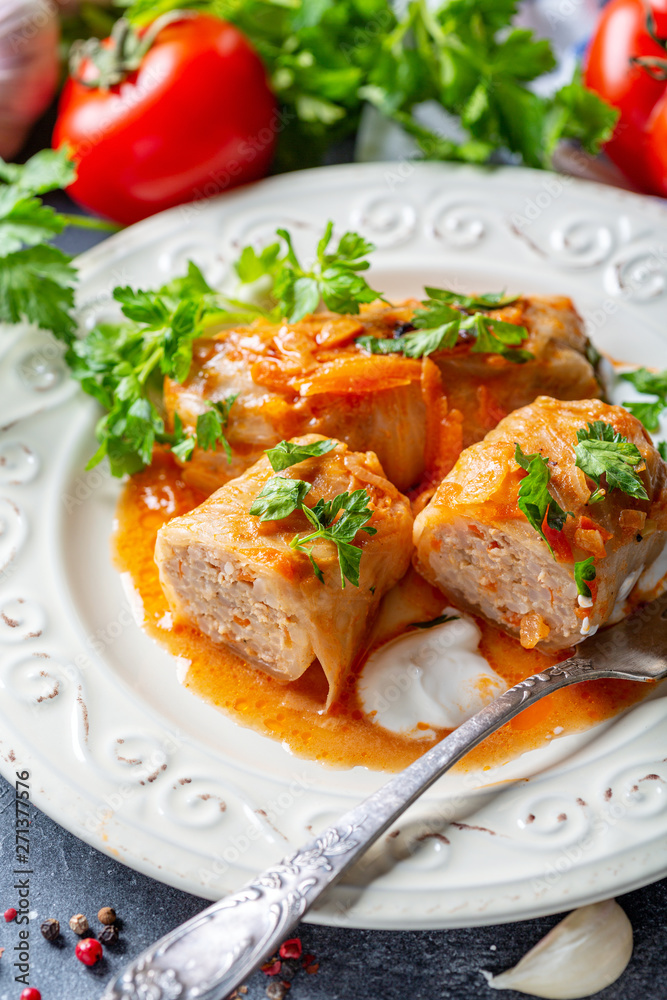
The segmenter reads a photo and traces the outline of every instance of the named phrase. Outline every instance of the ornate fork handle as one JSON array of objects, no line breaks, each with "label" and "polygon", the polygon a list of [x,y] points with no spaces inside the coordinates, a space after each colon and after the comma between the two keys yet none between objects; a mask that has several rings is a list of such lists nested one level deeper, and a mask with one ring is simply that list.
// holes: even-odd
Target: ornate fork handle
[{"label": "ornate fork handle", "polygon": [[[322,833],[275,866],[264,871],[233,895],[224,898],[164,937],[138,956],[106,989],[103,1000],[223,1000],[281,943],[316,899],[350,867],[429,786],[484,739],[523,710],[557,689],[587,680],[624,675],[618,670],[594,666],[591,660],[575,656],[517,684],[469,720]],[[630,667],[625,676],[636,681],[649,679]]]}]

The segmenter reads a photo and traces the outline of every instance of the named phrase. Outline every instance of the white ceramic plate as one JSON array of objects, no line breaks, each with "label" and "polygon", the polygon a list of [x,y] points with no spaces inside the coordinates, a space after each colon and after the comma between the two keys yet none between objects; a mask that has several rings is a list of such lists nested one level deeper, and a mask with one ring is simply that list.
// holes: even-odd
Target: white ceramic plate
[{"label": "white ceramic plate", "polygon": [[[238,885],[377,787],[384,776],[359,768],[338,772],[292,756],[279,745],[238,726],[179,686],[175,661],[141,632],[110,559],[109,541],[119,487],[104,470],[83,471],[94,446],[95,407],[68,379],[57,349],[45,333],[10,329],[0,331],[2,436],[0,450],[0,769],[11,782],[17,770],[29,769],[35,803],[72,832],[138,870],[199,895],[215,898]],[[271,236],[277,225],[289,225],[306,254],[329,216],[340,231],[352,226],[377,242],[372,275],[375,286],[396,297],[419,292],[424,284],[572,294],[598,346],[617,358],[667,367],[664,319],[667,302],[667,213],[656,202],[551,175],[513,168],[494,171],[407,163],[339,166],[280,177],[206,203],[174,209],[117,235],[80,258],[82,316],[87,325],[112,313],[111,288],[120,283],[151,287],[182,269],[189,256],[198,262],[213,283],[221,280],[240,245]],[[314,921],[384,928],[439,927],[505,921],[572,907],[650,882],[667,870],[667,700],[663,694],[587,734],[562,738],[494,772],[448,775],[399,823],[401,834],[378,845],[370,864],[332,892],[311,916]],[[455,821],[444,840],[428,837],[411,856],[405,847],[439,815]]]}]

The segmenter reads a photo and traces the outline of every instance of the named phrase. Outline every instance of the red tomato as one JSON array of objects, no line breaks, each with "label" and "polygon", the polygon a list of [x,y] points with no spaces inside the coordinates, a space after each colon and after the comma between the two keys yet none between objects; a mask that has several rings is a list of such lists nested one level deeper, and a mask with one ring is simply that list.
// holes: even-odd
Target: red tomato
[{"label": "red tomato", "polygon": [[[262,62],[245,37],[232,25],[209,15],[199,14],[170,23],[159,31],[156,41],[144,56],[139,69],[128,74],[123,81],[105,90],[69,78],[63,91],[53,138],[54,148],[68,143],[78,164],[78,176],[68,191],[83,207],[127,225],[171,206],[210,196],[265,175],[271,163],[279,122],[275,99],[270,89]],[[79,74],[84,80],[94,78],[96,67],[88,60],[83,61]]]},{"label": "red tomato", "polygon": [[660,66],[654,65],[651,71],[634,61],[638,58],[662,61],[667,71],[667,51],[650,33],[647,18],[657,38],[667,38],[667,0],[611,0],[603,10],[587,54],[584,76],[585,83],[621,112],[613,137],[604,147],[610,157],[636,185],[646,191],[667,195],[667,165],[666,122],[667,81],[655,77],[661,75]]}]

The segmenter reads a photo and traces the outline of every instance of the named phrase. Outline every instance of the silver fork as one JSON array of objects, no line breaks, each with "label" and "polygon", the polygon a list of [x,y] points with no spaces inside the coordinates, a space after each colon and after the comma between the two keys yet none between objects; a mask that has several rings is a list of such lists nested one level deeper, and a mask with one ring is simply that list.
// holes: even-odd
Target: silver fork
[{"label": "silver fork", "polygon": [[611,677],[646,682],[667,677],[667,594],[619,624],[600,632],[578,647],[578,654],[516,684],[331,826],[277,864],[258,875],[233,895],[227,896],[172,931],[143,952],[108,985],[102,1000],[224,1000],[266,957],[272,955],[309,908],[327,888],[339,879],[418,797],[459,760],[501,726],[551,692],[584,681]]}]

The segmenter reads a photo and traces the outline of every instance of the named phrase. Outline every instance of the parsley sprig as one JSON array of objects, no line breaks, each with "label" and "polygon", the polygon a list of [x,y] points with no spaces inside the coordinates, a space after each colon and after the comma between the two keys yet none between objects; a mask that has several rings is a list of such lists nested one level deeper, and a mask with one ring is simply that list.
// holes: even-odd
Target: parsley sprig
[{"label": "parsley sprig", "polygon": [[[576,464],[594,483],[596,488],[590,497],[588,503],[593,504],[603,500],[607,492],[616,488],[633,497],[646,500],[648,496],[639,473],[639,466],[643,467],[643,458],[637,446],[630,442],[608,423],[601,421],[594,421],[585,428],[577,431]],[[599,485],[603,475],[606,479],[607,491]]]},{"label": "parsley sprig", "polygon": [[290,544],[291,548],[307,554],[317,578],[324,584],[324,577],[312,554],[312,546],[308,550],[305,544],[319,539],[328,540],[337,546],[342,588],[344,588],[346,579],[354,586],[358,587],[361,556],[361,549],[351,543],[360,529],[371,536],[376,534],[378,530],[368,524],[373,514],[373,509],[367,505],[370,499],[366,489],[358,489],[351,493],[345,492],[338,495],[328,502],[320,498],[312,509],[302,504],[302,510],[316,530],[304,537],[295,537]]},{"label": "parsley sprig", "polygon": [[[195,263],[189,262],[186,273],[155,290],[118,287],[112,292],[127,322],[118,324],[99,324],[84,339],[72,341],[66,356],[74,377],[107,411],[95,428],[100,447],[88,465],[93,467],[107,455],[114,475],[132,474],[150,462],[155,443],[167,445],[182,462],[190,460],[196,445],[206,450],[222,446],[231,461],[231,450],[224,432],[235,396],[209,405],[209,409],[198,417],[195,432],[187,432],[177,414],[172,432],[166,429],[160,403],[163,377],[167,376],[182,384],[191,368],[194,342],[212,325],[246,324],[261,316],[275,322],[286,315],[292,320],[319,306],[321,298],[331,308],[358,313],[360,303],[377,297],[359,273],[369,267],[366,256],[374,247],[355,232],[344,233],[334,250],[329,251],[334,225],[330,222],[317,246],[316,262],[310,272],[301,268],[289,232],[278,230],[281,241],[258,251],[251,247],[244,248],[234,268],[242,285],[265,279],[268,301],[262,305],[241,300],[212,289]],[[309,454],[322,454],[329,449],[319,442]],[[279,445],[283,460],[288,455],[287,445]],[[0,268],[0,293],[3,278]]]},{"label": "parsley sprig", "polygon": [[342,235],[335,249],[330,247],[333,234],[333,222],[329,221],[322,237],[317,244],[315,260],[309,268],[302,265],[295,251],[291,235],[287,230],[281,228],[276,231],[285,248],[281,257],[281,243],[273,243],[258,253],[251,247],[245,247],[236,266],[237,274],[243,282],[253,282],[266,275],[272,280],[272,296],[275,304],[270,314],[277,319],[285,317],[293,323],[318,310],[321,300],[331,311],[358,314],[361,303],[369,303],[382,297],[382,293],[372,289],[360,272],[367,270],[370,265],[366,258],[375,246],[357,233],[349,231]]},{"label": "parsley sprig", "polygon": [[[610,137],[618,114],[582,84],[579,74],[552,96],[543,97],[531,82],[554,70],[556,59],[548,41],[536,38],[531,31],[513,26],[518,6],[517,0],[449,0],[438,4],[417,0],[398,5],[386,0],[162,0],[121,0],[133,22],[143,25],[175,7],[202,9],[231,21],[248,37],[264,60],[272,87],[283,107],[278,156],[281,168],[314,165],[332,141],[355,133],[364,102],[371,103],[415,140],[425,158],[486,162],[497,149],[510,150],[531,167],[550,167],[554,149],[561,138],[575,139],[592,152]],[[425,128],[418,109],[429,100],[456,119],[457,132]],[[402,182],[402,172],[387,165],[388,181]]]},{"label": "parsley sprig", "polygon": [[230,458],[231,453],[223,431],[236,395],[211,405],[209,410],[198,417],[195,435],[186,433],[177,414],[172,433],[166,430],[159,403],[164,375],[183,383],[190,369],[194,342],[212,322],[236,318],[246,322],[257,314],[252,307],[225,307],[194,264],[190,262],[185,276],[173,280],[156,291],[135,290],[128,287],[116,287],[113,294],[128,322],[119,324],[99,324],[86,337],[71,344],[67,357],[73,376],[79,380],[84,390],[101,404],[107,412],[97,424],[96,433],[100,445],[87,467],[94,466],[107,456],[114,476],[133,473],[150,463],[155,443],[167,444],[182,461],[190,458],[196,444],[206,449],[222,444]]},{"label": "parsley sprig", "polygon": [[284,519],[299,508],[311,523],[315,530],[305,536],[295,536],[290,543],[291,548],[307,555],[318,580],[324,584],[324,576],[313,556],[313,546],[306,546],[319,538],[331,542],[337,547],[342,589],[346,580],[358,588],[362,550],[352,543],[358,531],[362,530],[371,536],[376,534],[376,529],[368,524],[373,515],[373,509],[368,505],[370,498],[366,488],[339,494],[329,501],[320,498],[312,508],[304,503],[305,496],[311,491],[312,484],[303,481],[275,475],[267,482],[250,506],[250,514],[260,517],[260,521]]},{"label": "parsley sprig", "polygon": [[486,311],[499,308],[517,300],[502,293],[489,293],[478,296],[464,296],[445,289],[425,287],[428,298],[422,302],[423,308],[416,310],[412,321],[415,331],[406,333],[397,338],[358,337],[355,343],[372,354],[401,353],[410,358],[426,357],[436,351],[451,349],[456,345],[461,335],[467,332],[474,339],[471,352],[500,354],[514,363],[522,363],[533,358],[532,352],[517,348],[528,336],[526,328],[486,315]]},{"label": "parsley sprig", "polygon": [[70,256],[49,243],[68,226],[75,225],[86,228],[117,229],[114,225],[102,221],[59,213],[43,202],[39,196],[69,184],[75,179],[76,170],[66,150],[41,150],[23,165],[9,164],[0,158],[0,322],[11,323],[29,322],[54,333],[56,337],[69,344],[73,339],[77,325],[74,313],[74,290],[78,275]]},{"label": "parsley sprig", "polygon": [[515,442],[515,461],[528,473],[521,481],[519,489],[518,502],[519,509],[524,513],[529,522],[546,543],[555,560],[555,554],[543,530],[545,518],[549,528],[562,532],[567,516],[574,516],[572,512],[565,512],[550,494],[548,487],[551,475],[547,459],[539,453],[525,455],[519,444]]}]

